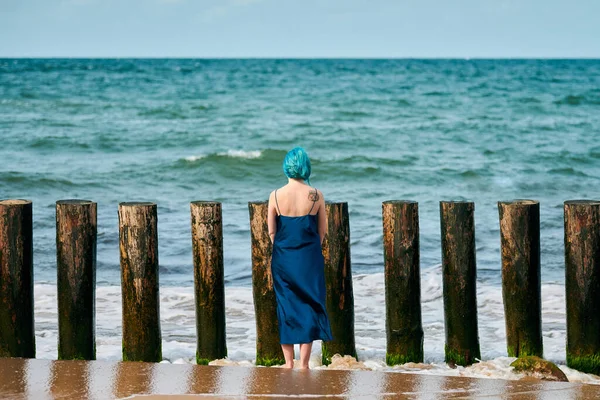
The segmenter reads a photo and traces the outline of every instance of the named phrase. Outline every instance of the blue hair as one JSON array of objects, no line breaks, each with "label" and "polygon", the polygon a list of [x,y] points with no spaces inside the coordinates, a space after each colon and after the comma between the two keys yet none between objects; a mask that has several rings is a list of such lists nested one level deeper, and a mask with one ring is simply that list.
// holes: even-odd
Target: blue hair
[{"label": "blue hair", "polygon": [[310,185],[309,179],[311,172],[311,163],[307,153],[302,147],[295,147],[286,154],[283,163],[283,171],[288,178],[297,179],[302,179]]}]

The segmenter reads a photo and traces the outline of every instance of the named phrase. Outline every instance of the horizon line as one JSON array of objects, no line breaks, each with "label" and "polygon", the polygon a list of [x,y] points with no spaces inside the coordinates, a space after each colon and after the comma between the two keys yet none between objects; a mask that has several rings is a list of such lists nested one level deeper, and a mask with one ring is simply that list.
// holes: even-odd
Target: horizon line
[{"label": "horizon line", "polygon": [[104,59],[116,60],[121,59],[135,59],[139,60],[158,59],[191,60],[463,60],[467,61],[472,60],[600,60],[600,56],[581,57],[545,56],[501,56],[479,57],[461,57],[457,56],[443,57],[430,56],[382,57],[348,57],[342,56],[338,57],[288,56],[279,57],[277,56],[243,56],[239,57],[233,56],[4,56],[0,55],[0,59],[61,59],[95,59],[99,60]]}]

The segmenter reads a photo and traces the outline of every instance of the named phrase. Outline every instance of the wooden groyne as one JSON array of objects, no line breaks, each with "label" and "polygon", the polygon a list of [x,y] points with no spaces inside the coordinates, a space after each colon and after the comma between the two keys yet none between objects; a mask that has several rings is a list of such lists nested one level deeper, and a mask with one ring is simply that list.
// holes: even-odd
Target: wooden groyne
[{"label": "wooden groyne", "polygon": [[194,266],[195,300],[197,336],[197,347],[196,356],[197,364],[206,364],[213,360],[227,357],[226,340],[225,307],[223,251],[222,212],[221,203],[217,202],[196,201],[190,204],[193,259]]},{"label": "wooden groyne", "polygon": [[159,311],[159,276],[157,216],[157,206],[153,203],[141,202],[143,203],[120,203],[118,212],[119,217],[120,256],[122,291],[123,331],[123,361],[135,361],[158,362],[162,360],[162,346]]},{"label": "wooden groyne", "polygon": [[440,202],[443,288],[445,331],[446,335],[445,354],[445,361],[450,364],[469,365],[481,358],[480,353],[477,318],[476,285],[475,233],[474,222],[474,202]]},{"label": "wooden groyne", "polygon": [[382,205],[383,239],[385,286],[387,346],[386,353],[386,363],[391,366],[408,362],[423,362],[423,345],[424,335],[422,325],[420,279],[420,258],[418,204],[413,201],[386,201]]},{"label": "wooden groyne", "polygon": [[266,366],[286,364],[279,340],[279,331],[277,322],[277,307],[271,272],[271,265],[272,245],[269,235],[267,223],[268,202],[250,202],[249,208],[252,256],[252,287],[256,320],[257,337],[256,342],[256,364]]},{"label": "wooden groyne", "polygon": [[572,368],[589,373],[600,374],[600,201],[566,201],[564,205],[565,255],[567,327],[567,338],[566,355],[567,365]]},{"label": "wooden groyne", "polygon": [[350,256],[350,233],[348,207],[348,203],[343,202],[339,203],[326,203],[326,210],[328,227],[322,244],[325,266],[326,306],[329,316],[333,340],[329,342],[323,342],[322,349],[322,362],[327,366],[331,361],[331,357],[336,354],[356,356],[354,324],[354,302]]},{"label": "wooden groyne", "polygon": [[25,200],[2,200],[0,206],[0,357],[14,357],[35,358],[35,351],[33,288],[33,255],[32,202]]},{"label": "wooden groyne", "polygon": [[59,332],[58,355],[59,360],[67,359],[96,360],[95,325],[96,249],[97,245],[97,203],[85,200],[63,200],[56,203],[56,235],[57,257],[57,284]]},{"label": "wooden groyne", "polygon": [[[95,341],[96,203],[86,200],[63,200],[56,203],[57,278],[59,310],[59,359],[95,359]],[[158,259],[158,207],[153,203],[120,203],[118,208],[123,309],[123,361],[156,361],[162,360],[159,300]],[[539,202],[531,200],[498,202],[502,267],[502,286],[506,319],[507,353],[512,356],[543,355],[541,335],[540,227]],[[600,201],[576,200],[564,202],[565,264],[567,311],[567,365],[583,372],[600,374]],[[387,345],[386,360],[389,365],[424,360],[420,297],[420,250],[418,204],[413,201],[387,201],[382,204],[383,248]],[[440,206],[440,225],[446,343],[445,347],[446,361],[451,364],[468,365],[480,358],[477,319],[475,235],[475,208],[472,202],[441,201]],[[0,200],[0,304],[0,357],[34,357],[32,203],[26,200]],[[223,253],[223,231],[221,203],[200,200],[190,204],[194,280],[196,305],[197,363],[202,364],[227,355]],[[327,228],[323,248],[328,311],[334,340],[322,344],[324,364],[335,354],[356,356],[348,203],[326,204]],[[257,329],[256,364],[275,365],[284,363],[277,325],[277,310],[270,267],[272,249],[267,226],[267,202],[249,202],[250,237],[252,252],[252,284]]]},{"label": "wooden groyne", "polygon": [[543,357],[543,351],[541,315],[540,240],[540,219],[539,202],[530,200],[514,200],[516,201],[498,203],[501,238],[502,286],[506,324],[507,352],[510,357],[534,356]]}]

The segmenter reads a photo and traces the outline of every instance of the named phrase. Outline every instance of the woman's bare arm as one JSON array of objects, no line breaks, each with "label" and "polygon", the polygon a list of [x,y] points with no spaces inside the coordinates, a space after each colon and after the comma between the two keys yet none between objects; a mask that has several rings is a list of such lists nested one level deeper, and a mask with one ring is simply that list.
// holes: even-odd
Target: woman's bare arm
[{"label": "woman's bare arm", "polygon": [[273,243],[277,231],[276,220],[277,211],[276,210],[274,192],[271,192],[268,203],[268,217],[267,219],[269,235],[272,243]]},{"label": "woman's bare arm", "polygon": [[327,230],[327,222],[326,215],[325,200],[323,195],[321,191],[317,191],[319,197],[318,202],[318,230],[320,238],[321,244],[322,244],[325,235]]}]

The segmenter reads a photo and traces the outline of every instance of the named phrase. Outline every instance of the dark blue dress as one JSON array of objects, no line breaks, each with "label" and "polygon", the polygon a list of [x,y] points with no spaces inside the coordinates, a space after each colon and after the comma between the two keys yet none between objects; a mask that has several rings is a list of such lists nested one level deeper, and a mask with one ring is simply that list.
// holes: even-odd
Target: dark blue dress
[{"label": "dark blue dress", "polygon": [[324,273],[324,262],[318,230],[317,215],[308,214],[303,216],[291,217],[281,215],[277,206],[278,211],[277,222],[277,229],[273,244],[272,261],[271,267],[277,304],[277,312],[281,344],[296,344],[307,343],[317,340],[332,341],[332,336],[325,305],[326,295]]}]

